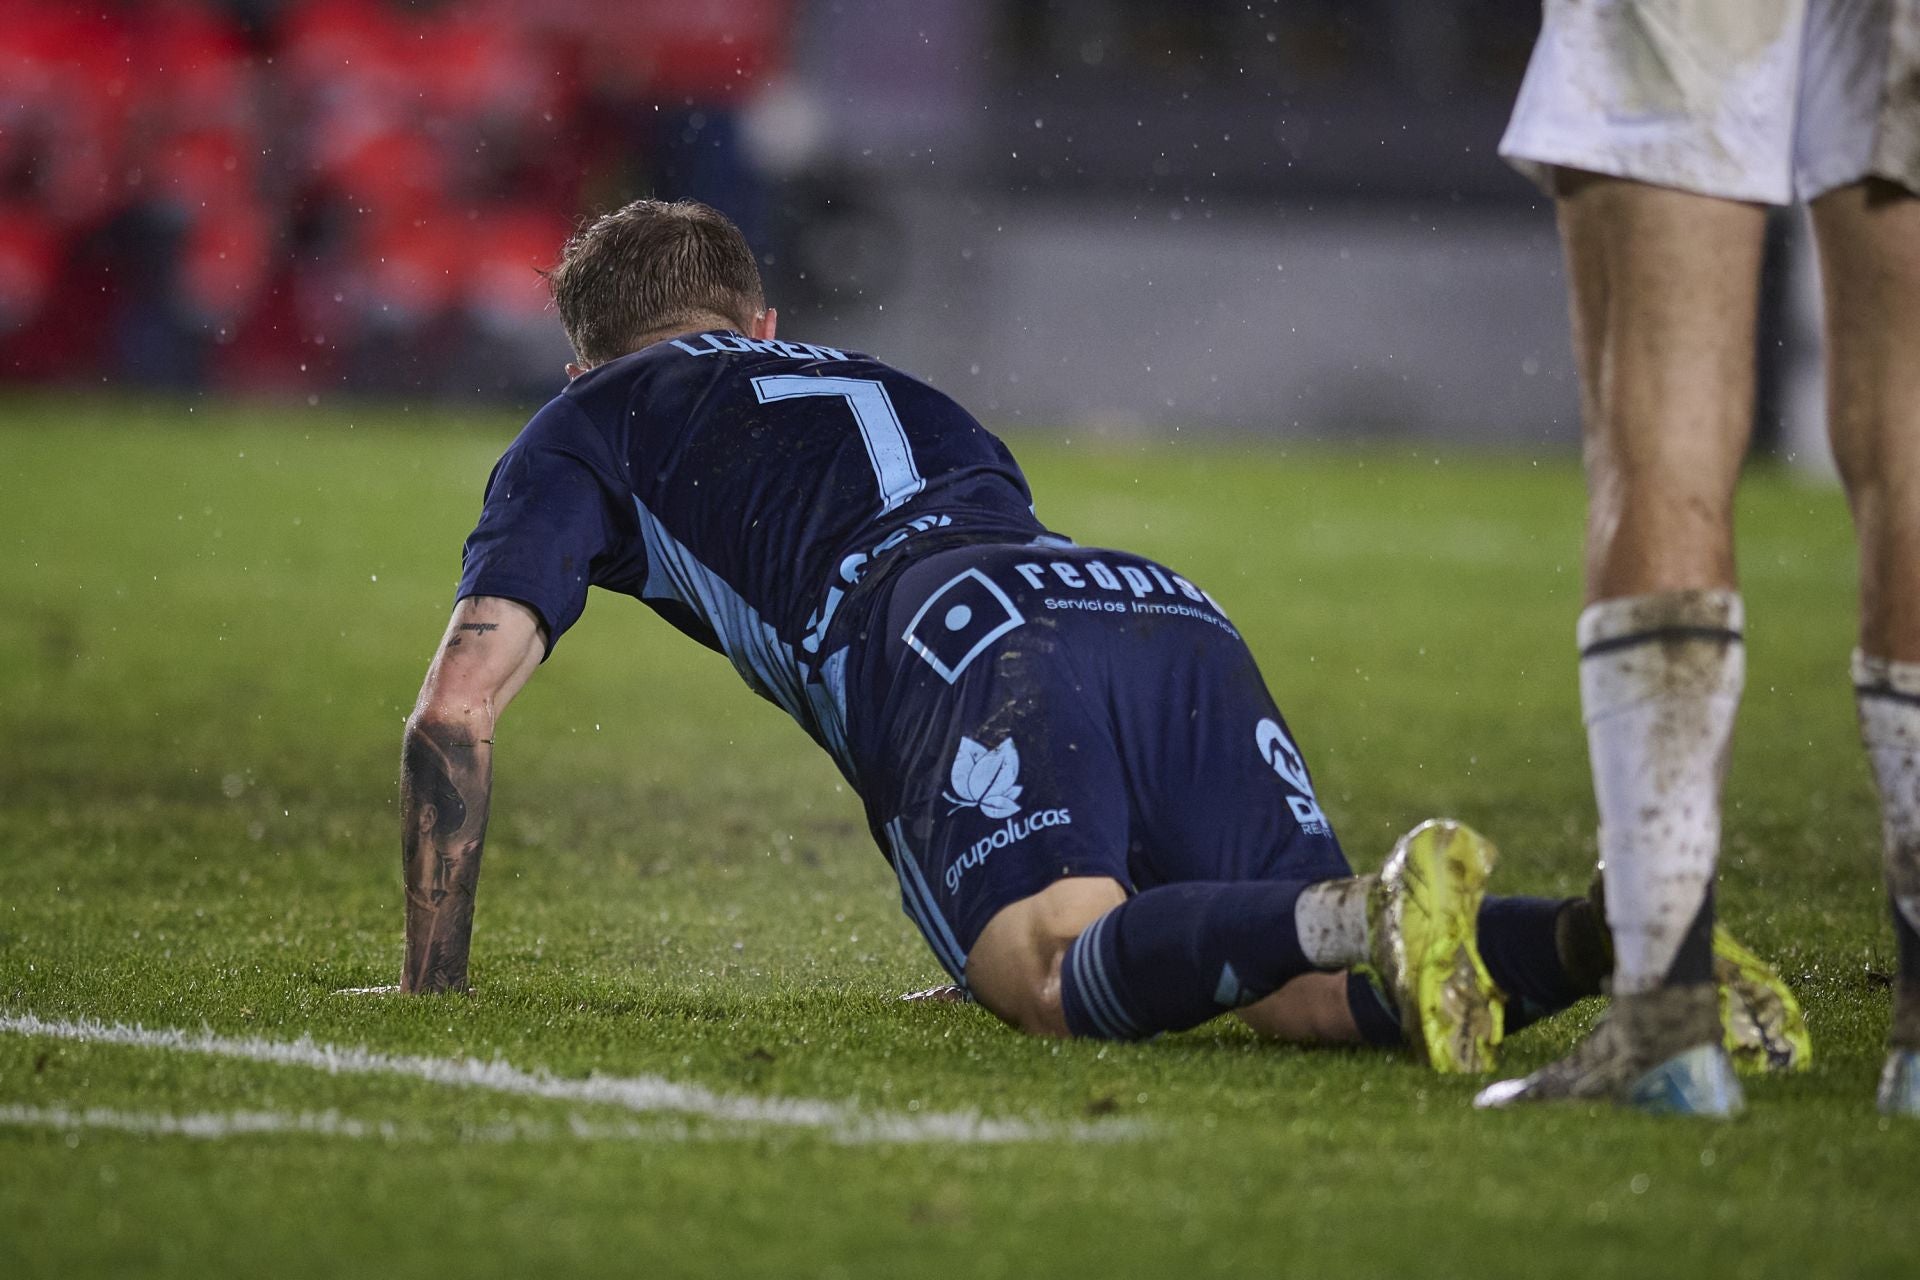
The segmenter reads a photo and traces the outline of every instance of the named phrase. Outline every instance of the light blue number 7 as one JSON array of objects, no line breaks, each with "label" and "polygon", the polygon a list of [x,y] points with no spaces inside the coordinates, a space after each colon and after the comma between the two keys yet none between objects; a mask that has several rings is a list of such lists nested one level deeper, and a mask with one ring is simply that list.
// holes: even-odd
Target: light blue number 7
[{"label": "light blue number 7", "polygon": [[875,380],[793,375],[757,377],[751,381],[760,404],[806,397],[833,397],[843,399],[849,406],[876,477],[883,502],[882,513],[893,510],[921,491],[926,483],[918,471],[905,430],[883,384]]}]

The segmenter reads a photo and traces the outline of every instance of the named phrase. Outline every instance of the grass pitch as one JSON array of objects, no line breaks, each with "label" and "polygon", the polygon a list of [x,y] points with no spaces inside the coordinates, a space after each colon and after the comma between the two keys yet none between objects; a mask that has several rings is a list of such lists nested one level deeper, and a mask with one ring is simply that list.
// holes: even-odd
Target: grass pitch
[{"label": "grass pitch", "polygon": [[[485,473],[516,422],[363,411],[46,401],[0,403],[0,1021],[0,1262],[0,1275],[207,1274],[826,1276],[1913,1274],[1920,1126],[1885,1124],[1870,1109],[1893,961],[1877,879],[1877,822],[1847,690],[1854,562],[1839,496],[1767,473],[1751,476],[1740,512],[1751,668],[1729,790],[1721,903],[1729,924],[1780,963],[1807,1003],[1820,1061],[1810,1076],[1752,1084],[1748,1117],[1724,1127],[1583,1110],[1474,1115],[1472,1088],[1378,1054],[1277,1050],[1226,1024],[1136,1047],[1022,1040],[977,1009],[902,1005],[895,996],[939,979],[837,774],[780,714],[632,601],[602,595],[504,720],[469,999],[406,1000],[333,994],[395,979],[401,930],[393,785],[400,727],[441,626]],[[1572,656],[1581,493],[1572,461],[1016,441],[1051,526],[1168,560],[1211,589],[1249,637],[1317,773],[1325,806],[1363,869],[1418,818],[1453,813],[1499,841],[1507,891],[1577,891],[1595,856]],[[1565,1048],[1595,1010],[1586,1008],[1510,1041],[1505,1061],[1524,1069]],[[182,1029],[231,1054],[101,1040],[108,1025]],[[366,1071],[334,1053],[350,1047],[387,1055]]]}]

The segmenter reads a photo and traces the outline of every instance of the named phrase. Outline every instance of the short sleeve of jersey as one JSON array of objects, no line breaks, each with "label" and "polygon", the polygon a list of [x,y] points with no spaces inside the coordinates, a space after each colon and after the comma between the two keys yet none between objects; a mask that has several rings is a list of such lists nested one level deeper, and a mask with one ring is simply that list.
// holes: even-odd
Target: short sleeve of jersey
[{"label": "short sleeve of jersey", "polygon": [[556,400],[537,415],[497,463],[488,482],[481,518],[465,544],[462,576],[455,600],[476,596],[499,596],[523,603],[538,614],[545,629],[547,653],[582,614],[595,563],[607,551],[615,538],[609,478],[596,460],[606,447],[583,414],[564,400]]}]

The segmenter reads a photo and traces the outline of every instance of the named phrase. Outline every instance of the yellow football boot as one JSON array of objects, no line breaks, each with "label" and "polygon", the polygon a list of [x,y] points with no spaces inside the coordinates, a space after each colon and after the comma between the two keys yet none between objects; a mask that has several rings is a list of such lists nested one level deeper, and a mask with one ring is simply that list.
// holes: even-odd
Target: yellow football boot
[{"label": "yellow football boot", "polygon": [[1479,954],[1476,937],[1477,915],[1497,852],[1491,842],[1470,828],[1449,820],[1424,822],[1398,841],[1371,890],[1369,905],[1374,970],[1399,1013],[1407,1042],[1416,1058],[1442,1073],[1477,1073],[1491,1070],[1503,1027],[1504,1004]]},{"label": "yellow football boot", "polygon": [[1725,1047],[1736,1069],[1749,1074],[1804,1071],[1810,1067],[1814,1050],[1800,1006],[1789,987],[1768,964],[1731,936],[1725,928],[1716,924],[1713,935],[1713,972],[1725,1036]]}]

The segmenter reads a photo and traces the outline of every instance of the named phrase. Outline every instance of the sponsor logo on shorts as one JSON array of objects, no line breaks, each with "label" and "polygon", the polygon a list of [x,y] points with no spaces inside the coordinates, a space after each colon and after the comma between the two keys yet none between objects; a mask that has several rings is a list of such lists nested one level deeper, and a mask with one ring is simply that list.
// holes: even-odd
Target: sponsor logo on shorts
[{"label": "sponsor logo on shorts", "polygon": [[990,750],[978,741],[962,736],[950,773],[950,787],[942,796],[953,806],[948,813],[971,807],[991,818],[1006,819],[1003,825],[964,850],[946,869],[944,877],[949,892],[956,891],[965,872],[984,863],[994,852],[1024,840],[1038,830],[1072,824],[1070,811],[1063,808],[1039,809],[1019,818],[1022,808],[1018,801],[1023,789],[1018,783],[1020,758],[1012,735]]},{"label": "sponsor logo on shorts", "polygon": [[969,665],[999,639],[1026,622],[1005,591],[977,568],[969,568],[942,584],[919,607],[901,637],[907,647],[925,661],[949,684],[956,683]]},{"label": "sponsor logo on shorts", "polygon": [[1255,727],[1255,741],[1262,757],[1282,780],[1302,794],[1288,797],[1287,802],[1302,830],[1309,834],[1324,836],[1331,833],[1330,825],[1318,803],[1303,758],[1282,727],[1271,718],[1262,718]]},{"label": "sponsor logo on shorts", "polygon": [[1098,559],[1076,561],[1022,562],[1013,568],[1032,589],[1053,592],[1041,601],[1049,611],[1074,611],[1107,614],[1155,615],[1190,618],[1211,623],[1234,635],[1238,635],[1210,595],[1187,579],[1150,562],[1110,565]]},{"label": "sponsor logo on shorts", "polygon": [[982,864],[996,851],[1024,840],[1036,831],[1051,827],[1072,825],[1070,810],[1063,808],[1035,810],[1026,819],[1012,818],[990,835],[974,843],[949,865],[945,873],[945,881],[950,892],[956,891],[965,872]]},{"label": "sponsor logo on shorts", "polygon": [[1017,781],[1021,761],[1012,735],[990,750],[976,740],[962,736],[950,773],[950,790],[942,794],[953,806],[949,813],[968,807],[977,808],[991,818],[1010,818],[1021,810],[1017,800],[1022,790]]}]

